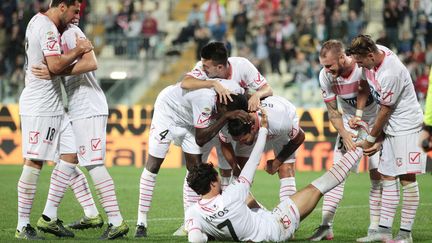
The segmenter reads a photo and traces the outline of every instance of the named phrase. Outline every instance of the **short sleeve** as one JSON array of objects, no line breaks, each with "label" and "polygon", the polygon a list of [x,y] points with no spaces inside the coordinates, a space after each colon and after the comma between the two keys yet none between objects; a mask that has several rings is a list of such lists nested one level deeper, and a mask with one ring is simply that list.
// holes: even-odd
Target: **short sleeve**
[{"label": "short sleeve", "polygon": [[76,33],[80,39],[81,38],[85,39],[86,37],[79,27],[72,25],[63,33],[62,38],[63,36],[62,40],[69,50],[74,49],[76,46]]},{"label": "short sleeve", "polygon": [[190,76],[194,78],[202,80],[206,80],[208,78],[202,67],[202,62],[200,61],[198,62],[197,62],[195,66],[191,71],[186,74],[188,76]]},{"label": "short sleeve", "polygon": [[390,75],[383,77],[381,80],[381,94],[379,100],[381,105],[389,106],[393,106],[397,101],[402,93],[404,81],[400,79],[402,78],[397,76],[391,75]]},{"label": "short sleeve", "polygon": [[328,102],[332,101],[336,99],[336,95],[333,91],[331,84],[331,79],[329,78],[329,74],[328,76],[323,68],[320,72],[319,77],[319,82],[321,90],[323,100],[326,102]]},{"label": "short sleeve", "polygon": [[[196,93],[188,98],[192,108],[194,125],[195,128],[205,128],[209,126],[211,121],[212,116],[213,106],[215,105],[215,101],[216,97],[214,91],[209,89],[199,89],[201,90],[191,91]],[[205,92],[199,92],[203,90]]]},{"label": "short sleeve", "polygon": [[50,56],[56,56],[61,55],[60,42],[60,36],[58,31],[55,25],[53,24],[47,24],[43,26],[42,27],[40,31],[40,41],[41,49],[45,57]]},{"label": "short sleeve", "polygon": [[267,81],[264,77],[258,70],[250,61],[245,58],[242,58],[241,67],[242,73],[243,71],[242,79],[246,84],[247,88],[254,90],[258,90],[267,83]]}]

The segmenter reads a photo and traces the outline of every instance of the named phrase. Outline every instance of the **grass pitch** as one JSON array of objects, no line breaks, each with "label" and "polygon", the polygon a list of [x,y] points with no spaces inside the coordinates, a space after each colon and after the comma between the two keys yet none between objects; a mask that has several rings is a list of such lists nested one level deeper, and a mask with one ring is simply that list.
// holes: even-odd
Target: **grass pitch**
[{"label": "grass pitch", "polygon": [[[187,242],[187,237],[173,237],[172,234],[182,222],[183,215],[182,192],[182,186],[186,168],[180,169],[162,169],[157,178],[157,182],[149,218],[148,237],[143,241],[150,242]],[[369,221],[368,199],[369,183],[368,174],[352,174],[345,185],[345,194],[337,213],[334,224],[335,239],[331,242],[355,242],[355,239],[366,234]],[[142,169],[131,167],[114,167],[109,170],[115,182],[117,195],[123,216],[131,227],[127,238],[117,240],[121,242],[129,242],[138,241],[133,238],[137,216],[139,185],[139,180]],[[0,208],[0,242],[7,242],[16,241],[14,236],[17,220],[17,182],[21,173],[22,166],[0,166],[1,203]],[[413,231],[414,242],[432,242],[432,177],[430,173],[418,177],[421,199]],[[252,190],[256,198],[268,208],[272,208],[277,204],[278,198],[279,182],[277,176],[271,176],[262,171],[258,170]],[[34,227],[43,210],[49,185],[49,178],[53,167],[45,166],[39,179],[37,192],[32,211],[31,222]],[[66,224],[82,216],[83,212],[70,190],[68,190],[59,209],[59,216]],[[321,201],[314,212],[306,219],[302,223],[295,235],[295,242],[307,242],[307,238],[321,222]],[[96,240],[103,233],[103,229],[81,231],[77,231],[74,239],[60,239],[50,235],[46,235],[46,242],[88,242]],[[298,172],[296,177],[297,189],[302,188],[323,173],[309,172]],[[395,218],[393,233],[397,233],[400,220],[400,208]],[[106,218],[100,205],[95,197],[100,213]],[[88,176],[89,183],[92,184],[91,180]],[[93,186],[91,191],[95,192]]]}]

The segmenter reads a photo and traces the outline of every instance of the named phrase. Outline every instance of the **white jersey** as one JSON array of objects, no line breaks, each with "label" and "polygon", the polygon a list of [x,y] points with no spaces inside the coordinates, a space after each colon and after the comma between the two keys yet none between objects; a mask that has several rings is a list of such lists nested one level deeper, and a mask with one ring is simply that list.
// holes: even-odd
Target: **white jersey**
[{"label": "white jersey", "polygon": [[417,132],[422,129],[423,113],[417,99],[412,80],[409,72],[396,55],[392,51],[385,47],[377,44],[377,47],[386,54],[381,64],[377,67],[371,70],[364,69],[364,75],[367,80],[374,98],[379,104],[393,107],[394,110],[391,115],[388,122],[384,128],[384,132],[389,135],[394,136],[404,135]]},{"label": "white jersey", "polygon": [[[267,112],[268,122],[268,128],[267,147],[278,145],[284,145],[288,143],[291,139],[295,138],[300,130],[299,119],[296,113],[296,107],[290,102],[284,98],[277,96],[270,96],[261,101],[261,107]],[[222,131],[221,129],[220,138],[223,142],[229,143],[233,141],[232,137],[228,133],[226,125]],[[256,129],[260,127],[261,115],[259,112],[256,112],[255,125]],[[241,146],[247,146],[246,144]]]},{"label": "white jersey", "polygon": [[52,80],[45,80],[36,78],[31,71],[31,66],[40,65],[44,61],[44,57],[51,56],[61,55],[60,44],[60,35],[58,30],[54,23],[45,15],[41,13],[37,13],[30,21],[26,30],[26,54],[27,60],[25,68],[25,87],[20,97],[19,104],[20,115],[33,116],[53,116],[62,115],[64,112],[61,95],[60,82],[60,78],[55,78]]},{"label": "white jersey", "polygon": [[[267,133],[266,129],[259,130],[257,143],[252,152],[251,159],[247,162],[238,179],[228,186],[222,194],[210,199],[202,199],[192,206],[188,208],[185,214],[185,228],[189,233],[194,230],[198,230],[219,240],[251,241],[254,242],[271,241],[278,242],[287,240],[290,235],[298,226],[298,212],[294,204],[293,207],[293,213],[288,212],[290,225],[285,228],[276,210],[272,213],[266,210],[253,211],[246,206],[246,200],[250,191],[250,187],[264,147]],[[284,216],[288,219],[288,215]]]},{"label": "white jersey", "polygon": [[[267,83],[267,81],[256,68],[248,59],[241,57],[229,57],[228,60],[230,71],[230,76],[226,79],[232,80],[240,84],[241,87],[247,89],[257,90]],[[195,77],[193,78],[204,80],[208,78],[202,67],[202,63],[200,60],[195,66],[192,71],[191,71],[185,75]]]},{"label": "white jersey", "polygon": [[[339,97],[338,106],[341,106],[343,113],[344,126],[349,130],[349,125],[347,124],[350,118],[354,117],[357,107],[357,100],[359,84],[362,79],[363,73],[362,69],[355,64],[355,67],[349,75],[348,77],[344,77],[340,76],[334,79],[332,75],[328,73],[323,69],[320,72],[319,77],[319,81],[322,93],[322,96],[325,102],[329,102],[335,100]],[[370,125],[372,125],[375,119],[378,107],[377,103],[374,100],[372,95],[370,95],[366,103],[364,110],[362,119]]]},{"label": "white jersey", "polygon": [[[95,77],[95,72],[88,72],[83,74],[65,77],[64,84],[68,99],[68,112],[72,121],[74,120],[86,118],[93,116],[104,115],[108,115],[108,107],[106,98]],[[76,33],[81,38],[85,38],[84,34],[80,29],[80,28],[74,25],[69,25],[68,29],[63,34],[61,38],[62,44],[62,50],[66,53],[70,50],[76,48]]]},{"label": "white jersey", "polygon": [[[214,111],[214,107],[216,103],[216,92],[212,89],[204,88],[190,91],[182,89],[179,83],[174,85],[169,86],[162,91],[158,97],[159,102],[163,102],[165,107],[164,111],[169,111],[176,127],[182,127],[189,128],[193,126],[197,128],[205,128],[210,125],[212,112]],[[242,93],[243,89],[236,83],[229,80],[221,80],[221,84],[230,90],[234,93]]]},{"label": "white jersey", "polygon": [[202,199],[188,209],[185,215],[185,227],[187,231],[197,228],[206,233],[214,237],[218,240],[233,240],[258,242],[265,241],[278,241],[280,233],[278,222],[269,211],[261,210],[255,212],[248,208],[245,202],[249,194],[249,190],[250,186],[248,181],[241,177],[228,186],[223,193],[212,199],[211,201]]}]

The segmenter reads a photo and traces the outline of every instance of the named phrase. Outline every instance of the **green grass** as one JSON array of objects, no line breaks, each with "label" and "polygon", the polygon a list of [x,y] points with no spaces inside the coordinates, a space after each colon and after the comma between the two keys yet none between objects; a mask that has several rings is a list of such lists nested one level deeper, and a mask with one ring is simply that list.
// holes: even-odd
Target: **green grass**
[{"label": "green grass", "polygon": [[[186,237],[173,237],[172,234],[182,222],[183,213],[182,200],[182,187],[185,169],[162,169],[159,174],[149,217],[148,237],[145,242],[187,242]],[[335,240],[332,242],[354,242],[356,238],[365,235],[369,223],[368,200],[369,181],[367,174],[352,174],[345,185],[345,195],[338,210],[334,225]],[[21,172],[21,166],[0,166],[1,197],[0,216],[4,219],[0,221],[0,242],[6,242],[15,241],[14,235],[17,219],[17,200],[16,185]],[[120,241],[135,241],[133,237],[137,215],[138,195],[139,188],[138,184],[140,175],[142,171],[133,167],[114,167],[109,169],[115,181],[117,195],[123,216],[131,227],[128,238]],[[420,186],[421,200],[413,231],[414,242],[432,242],[432,230],[432,176],[428,174],[418,177]],[[259,170],[254,182],[253,191],[256,198],[268,208],[272,208],[277,204],[279,185],[277,176],[270,176]],[[44,207],[49,183],[49,178],[52,167],[45,166],[41,174],[37,193],[33,207],[31,221],[34,226]],[[69,189],[59,209],[59,217],[67,223],[80,217],[83,212]],[[304,220],[296,233],[294,242],[303,242],[321,222],[321,202],[317,208],[308,218]],[[96,239],[102,234],[102,229],[94,230],[78,231],[73,241],[88,242]],[[297,187],[302,188],[322,173],[300,172],[297,175]],[[399,212],[395,218],[394,233],[397,233],[400,219]],[[48,241],[59,241],[68,242],[72,239],[59,240],[53,236],[46,235]],[[100,212],[104,211],[99,207]]]}]

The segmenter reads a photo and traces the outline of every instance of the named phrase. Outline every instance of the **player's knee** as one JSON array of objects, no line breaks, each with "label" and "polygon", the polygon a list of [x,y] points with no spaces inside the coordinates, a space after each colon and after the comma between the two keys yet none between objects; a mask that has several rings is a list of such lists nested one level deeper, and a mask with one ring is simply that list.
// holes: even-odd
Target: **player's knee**
[{"label": "player's knee", "polygon": [[158,173],[162,163],[163,163],[164,159],[162,158],[157,158],[150,155],[149,155],[148,159],[146,163],[145,168],[150,172],[156,174]]},{"label": "player's knee", "polygon": [[67,162],[75,164],[78,164],[78,158],[76,153],[72,153],[74,154],[62,154],[60,155],[60,159]]},{"label": "player's knee", "polygon": [[34,168],[41,170],[43,166],[43,162],[45,161],[38,160],[28,159],[24,159],[24,165]]},{"label": "player's knee", "polygon": [[400,183],[404,186],[405,186],[412,183],[416,181],[416,175],[414,174],[404,174],[406,175],[401,175],[400,178]]}]

